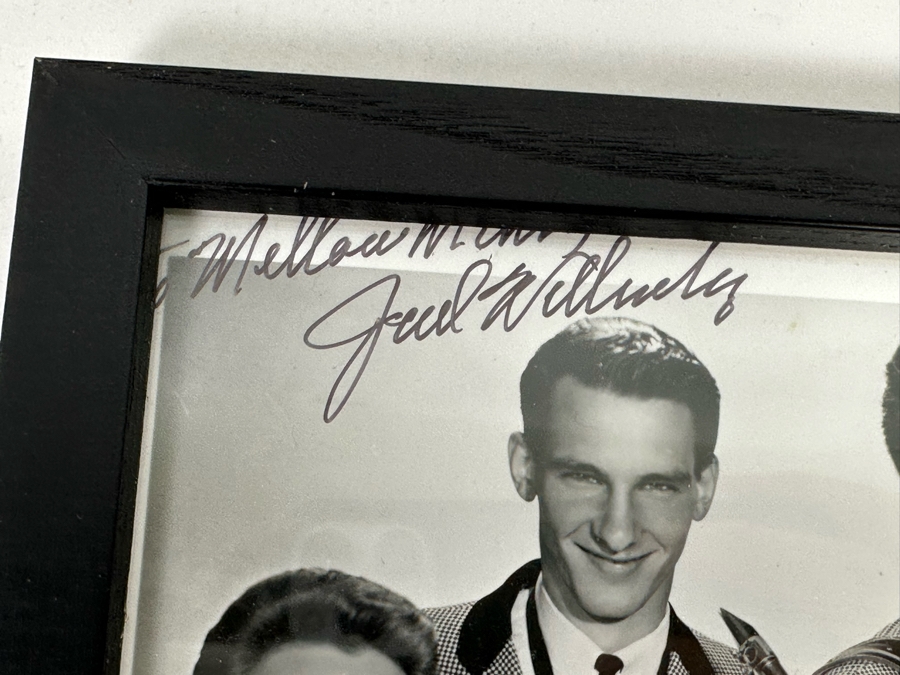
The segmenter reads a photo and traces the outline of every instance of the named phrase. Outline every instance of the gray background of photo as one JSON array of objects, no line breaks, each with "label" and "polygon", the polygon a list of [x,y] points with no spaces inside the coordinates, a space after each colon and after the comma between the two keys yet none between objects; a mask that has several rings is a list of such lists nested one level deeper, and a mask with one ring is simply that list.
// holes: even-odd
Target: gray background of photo
[{"label": "gray background of photo", "polygon": [[[171,286],[165,301],[153,449],[150,456],[147,516],[137,613],[134,673],[189,673],[206,632],[246,586],[272,573],[304,566],[334,567],[385,583],[424,607],[475,599],[496,587],[519,565],[537,555],[536,507],[517,498],[508,475],[505,440],[519,426],[518,375],[536,348],[569,321],[532,315],[513,332],[477,330],[479,311],[466,317],[462,334],[395,345],[384,335],[353,397],[333,424],[321,422],[325,397],[348,351],[313,352],[302,344],[305,327],[338,302],[387,272],[377,270],[336,268],[311,277],[267,281],[248,275],[241,293],[188,295],[205,262],[172,256],[167,269]],[[900,599],[900,501],[897,477],[881,438],[880,409],[884,365],[899,341],[898,305],[739,294],[734,314],[717,328],[711,320],[722,298],[652,302],[620,313],[653,323],[687,343],[715,374],[723,394],[719,490],[709,518],[695,527],[676,575],[672,604],[689,625],[729,644],[733,642],[717,615],[721,605],[756,625],[794,673],[808,673],[839,650],[869,636],[897,616]],[[455,275],[405,272],[397,306],[426,305],[453,296]],[[357,307],[343,332],[369,325],[378,307]]]}]

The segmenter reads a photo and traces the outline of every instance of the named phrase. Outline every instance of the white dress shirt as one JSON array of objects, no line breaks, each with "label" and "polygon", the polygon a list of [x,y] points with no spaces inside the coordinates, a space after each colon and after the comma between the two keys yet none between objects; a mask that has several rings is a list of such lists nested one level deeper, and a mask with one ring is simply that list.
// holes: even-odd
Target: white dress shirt
[{"label": "white dress shirt", "polygon": [[[596,675],[594,664],[598,656],[603,652],[590,638],[567,619],[554,604],[542,585],[542,574],[538,579],[535,591],[535,597],[538,620],[543,636],[554,675]],[[665,615],[659,626],[646,636],[614,653],[624,664],[620,675],[656,675],[667,644],[670,620],[670,612],[667,606]],[[525,590],[518,595],[511,612],[512,640],[524,675],[535,675],[531,659],[526,618],[526,607],[529,591]]]}]

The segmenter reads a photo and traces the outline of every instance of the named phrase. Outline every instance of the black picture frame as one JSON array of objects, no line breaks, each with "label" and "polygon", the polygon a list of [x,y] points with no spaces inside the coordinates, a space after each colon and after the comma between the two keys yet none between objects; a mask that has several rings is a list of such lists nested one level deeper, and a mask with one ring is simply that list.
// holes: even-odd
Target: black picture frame
[{"label": "black picture frame", "polygon": [[0,662],[9,673],[118,673],[161,219],[164,208],[194,208],[434,222],[482,224],[865,250],[900,251],[900,115],[307,76],[37,59],[34,66],[0,354]]}]

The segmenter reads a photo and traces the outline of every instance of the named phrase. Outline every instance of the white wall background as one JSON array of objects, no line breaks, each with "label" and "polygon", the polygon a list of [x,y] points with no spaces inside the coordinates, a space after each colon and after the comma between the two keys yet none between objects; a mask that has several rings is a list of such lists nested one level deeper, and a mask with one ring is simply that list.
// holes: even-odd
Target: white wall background
[{"label": "white wall background", "polygon": [[0,0],[0,315],[5,299],[11,239],[32,64],[35,56],[261,70],[475,84],[895,112],[900,111],[900,6],[896,0],[680,0],[572,0],[568,2],[533,0],[255,0]]}]

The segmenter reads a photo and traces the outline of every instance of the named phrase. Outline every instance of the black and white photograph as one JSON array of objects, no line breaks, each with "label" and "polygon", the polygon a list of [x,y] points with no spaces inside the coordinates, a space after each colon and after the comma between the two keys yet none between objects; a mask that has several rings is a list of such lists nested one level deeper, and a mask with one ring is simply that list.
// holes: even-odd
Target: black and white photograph
[{"label": "black and white photograph", "polygon": [[[127,599],[122,674],[339,672],[542,675],[546,673],[741,673],[734,626],[757,630],[788,673],[811,673],[841,650],[875,635],[898,619],[900,559],[896,392],[886,392],[900,341],[900,267],[897,254],[440,224],[347,220],[325,215],[296,216],[169,210],[163,224]],[[352,622],[361,612],[379,616],[375,633]]]},{"label": "black and white photograph", "polygon": [[900,675],[900,4],[886,0],[693,2],[322,0],[132,0],[127,2],[10,0],[0,3],[0,469],[0,675]]}]

